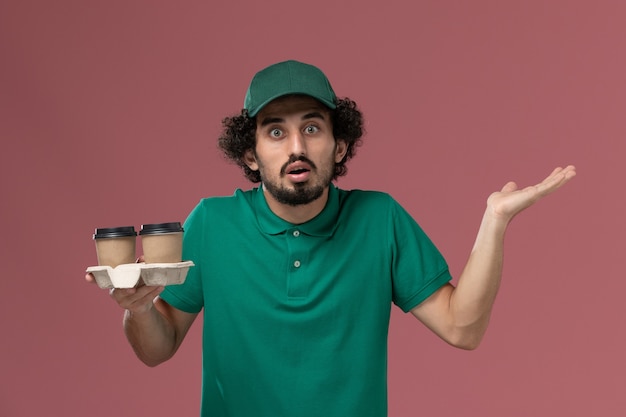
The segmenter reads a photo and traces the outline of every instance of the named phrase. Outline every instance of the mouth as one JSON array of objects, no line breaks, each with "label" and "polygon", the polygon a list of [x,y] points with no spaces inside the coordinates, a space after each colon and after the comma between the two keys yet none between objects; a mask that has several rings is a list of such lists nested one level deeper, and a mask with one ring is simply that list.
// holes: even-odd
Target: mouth
[{"label": "mouth", "polygon": [[311,166],[304,162],[300,161],[294,163],[287,166],[284,171],[286,176],[293,182],[303,182],[307,180],[309,176],[311,171],[312,171]]},{"label": "mouth", "polygon": [[309,169],[301,168],[296,168],[298,169],[294,169],[287,172],[287,174],[292,175],[296,175],[301,174],[306,172],[310,172],[310,170]]}]

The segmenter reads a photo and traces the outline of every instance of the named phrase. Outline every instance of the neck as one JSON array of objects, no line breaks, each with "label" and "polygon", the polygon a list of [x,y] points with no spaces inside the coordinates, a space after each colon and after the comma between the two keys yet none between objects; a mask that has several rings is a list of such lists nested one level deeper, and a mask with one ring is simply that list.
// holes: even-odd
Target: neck
[{"label": "neck", "polygon": [[270,209],[275,215],[288,222],[294,224],[302,224],[316,217],[324,208],[328,199],[329,188],[327,187],[319,198],[307,204],[298,205],[294,206],[278,202],[263,186],[264,195]]}]

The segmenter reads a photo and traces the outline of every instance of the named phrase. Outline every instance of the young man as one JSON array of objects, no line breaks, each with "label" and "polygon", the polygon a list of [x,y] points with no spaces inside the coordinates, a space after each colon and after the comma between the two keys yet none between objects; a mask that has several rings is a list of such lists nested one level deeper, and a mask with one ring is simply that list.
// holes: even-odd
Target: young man
[{"label": "young man", "polygon": [[485,332],[501,278],[503,240],[506,227],[515,215],[575,176],[574,167],[556,168],[542,183],[521,190],[512,182],[490,196],[473,250],[455,288],[451,283],[446,261],[416,223],[388,194],[369,191],[347,191],[336,188],[331,181],[346,173],[345,163],[353,156],[362,134],[362,116],[351,99],[337,99],[325,75],[318,68],[292,60],[273,65],[256,74],[250,85],[241,115],[225,119],[223,135],[218,140],[223,151],[242,168],[246,177],[262,186],[246,191],[237,190],[233,196],[202,199],[185,222],[184,259],[195,261],[183,286],[116,289],[110,293],[125,311],[124,330],[139,359],[152,367],[173,357],[198,313],[204,311],[202,416],[290,416],[383,416],[387,415],[386,377],[387,334],[392,302],[415,317],[448,343],[464,349],[476,349]]}]

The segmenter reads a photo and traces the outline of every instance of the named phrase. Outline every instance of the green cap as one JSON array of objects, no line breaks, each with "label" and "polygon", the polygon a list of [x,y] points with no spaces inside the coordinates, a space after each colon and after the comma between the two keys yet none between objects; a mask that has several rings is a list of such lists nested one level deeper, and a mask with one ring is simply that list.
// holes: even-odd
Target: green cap
[{"label": "green cap", "polygon": [[331,109],[336,109],[336,96],[327,78],[321,70],[314,66],[296,61],[290,60],[272,65],[258,72],[252,80],[245,97],[244,107],[252,118],[265,106],[273,100],[286,95],[295,94],[308,95],[318,100]]}]

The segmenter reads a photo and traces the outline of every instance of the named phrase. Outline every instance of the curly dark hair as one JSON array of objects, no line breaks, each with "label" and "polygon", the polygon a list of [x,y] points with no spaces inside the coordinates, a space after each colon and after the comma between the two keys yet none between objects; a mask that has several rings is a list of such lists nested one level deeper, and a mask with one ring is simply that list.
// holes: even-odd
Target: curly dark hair
[{"label": "curly dark hair", "polygon": [[[261,182],[260,172],[251,170],[244,161],[245,152],[255,148],[256,136],[256,118],[249,116],[247,110],[243,109],[240,114],[222,119],[223,130],[218,139],[218,146],[223,152],[226,158],[240,167],[247,179],[254,183]],[[362,137],[364,132],[362,115],[355,102],[347,98],[336,99],[336,109],[330,111],[334,137],[345,141],[347,145],[347,151],[341,162],[335,164],[333,179],[346,175],[347,171],[346,163],[355,155],[357,147],[362,144]]]}]

